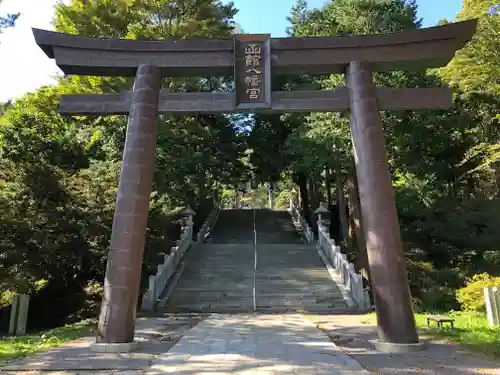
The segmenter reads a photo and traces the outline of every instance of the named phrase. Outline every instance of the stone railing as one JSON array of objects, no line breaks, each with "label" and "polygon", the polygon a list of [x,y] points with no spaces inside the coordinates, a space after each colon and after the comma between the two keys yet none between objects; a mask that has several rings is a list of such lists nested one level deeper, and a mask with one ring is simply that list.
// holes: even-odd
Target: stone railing
[{"label": "stone railing", "polygon": [[144,310],[153,310],[156,303],[171,277],[177,268],[186,251],[191,245],[193,243],[192,234],[192,224],[183,227],[180,238],[176,245],[171,250],[170,254],[165,255],[163,263],[157,266],[157,271],[155,275],[149,276],[149,283],[147,291],[144,293],[141,308]]},{"label": "stone railing", "polygon": [[[159,299],[175,272],[178,268],[186,252],[194,242],[193,239],[193,225],[192,214],[187,217],[187,224],[182,228],[180,238],[176,245],[171,250],[170,254],[165,255],[163,263],[157,266],[157,270],[156,274],[149,277],[149,283],[147,291],[144,293],[141,308],[143,310],[154,310]],[[215,208],[209,215],[201,227],[197,235],[197,243],[203,243],[214,225],[219,213],[219,209]]]},{"label": "stone railing", "polygon": [[484,293],[486,308],[489,324],[492,327],[500,325],[500,286],[484,288]]},{"label": "stone railing", "polygon": [[363,286],[363,279],[362,275],[356,272],[354,264],[348,261],[346,255],[341,252],[341,248],[335,244],[335,242],[330,236],[328,229],[320,222],[318,222],[318,237],[317,246],[318,250],[322,251],[328,261],[340,276],[343,286],[346,288],[358,309],[365,309],[370,307],[370,302],[369,297]]},{"label": "stone railing", "polygon": [[216,206],[208,216],[204,223],[203,224],[200,228],[197,234],[197,243],[204,243],[210,234],[211,231],[214,225],[218,218],[220,211]]},{"label": "stone railing", "polygon": [[313,244],[314,242],[314,234],[312,230],[305,219],[300,213],[292,200],[290,200],[290,206],[288,210],[291,215],[293,220],[299,224],[306,240],[309,244]]},{"label": "stone railing", "polygon": [[[346,255],[341,252],[340,247],[335,245],[335,241],[331,238],[328,230],[320,220],[318,223],[318,239],[316,243],[316,248],[324,254],[324,259],[326,259],[340,277],[343,286],[346,290],[358,309],[366,309],[371,307],[368,294],[363,287],[363,276],[356,272],[354,265],[347,261]],[[314,233],[300,213],[291,199],[290,204],[289,211],[294,221],[299,223],[307,242],[311,244],[315,243]]]}]

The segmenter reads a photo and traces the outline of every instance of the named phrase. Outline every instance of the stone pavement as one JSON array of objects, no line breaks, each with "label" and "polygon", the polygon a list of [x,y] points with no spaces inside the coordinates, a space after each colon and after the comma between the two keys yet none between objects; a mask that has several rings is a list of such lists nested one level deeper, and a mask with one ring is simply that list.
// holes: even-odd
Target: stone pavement
[{"label": "stone pavement", "polygon": [[165,326],[169,324],[168,319],[161,318],[141,320],[139,326],[140,337],[147,340],[136,353],[127,354],[93,353],[88,348],[93,339],[89,338],[74,341],[57,349],[13,362],[6,366],[0,367],[0,373],[8,375],[34,375],[38,374],[77,375],[158,375],[163,374],[196,375],[202,374],[213,375],[233,374],[272,375],[278,374],[303,375],[349,375],[368,374],[358,363],[346,355],[333,344],[325,333],[317,329],[314,324],[300,315],[255,315],[213,315],[200,323],[190,330],[186,331],[196,320],[191,316],[189,323],[181,317],[179,325],[185,327],[172,335],[185,335],[174,345],[176,338],[161,340],[166,335]]},{"label": "stone pavement", "polygon": [[345,353],[357,361],[372,374],[383,375],[500,375],[500,360],[496,360],[477,353],[473,353],[459,345],[436,341],[422,332],[421,339],[429,343],[428,349],[420,352],[397,354],[383,353],[376,351],[371,341],[377,339],[376,327],[373,323],[368,323],[365,315],[308,315],[307,318],[312,321],[323,331],[328,334],[332,341]]},{"label": "stone pavement", "polygon": [[205,374],[214,375],[233,374],[272,375],[279,374],[302,375],[345,375],[370,374],[355,361],[346,355],[333,344],[325,333],[321,332],[309,321],[300,315],[214,315],[191,330],[167,353],[163,354],[154,360],[146,375],[168,374],[191,375]]},{"label": "stone pavement", "polygon": [[176,316],[168,315],[161,318],[142,318],[138,319],[135,332],[136,340],[141,342],[139,349],[133,353],[124,354],[102,353],[95,353],[89,350],[91,343],[95,341],[95,337],[87,337],[72,341],[50,350],[31,356],[12,361],[0,367],[0,375],[34,375],[38,374],[79,375],[87,374],[91,375],[117,373],[131,375],[140,374],[151,365],[153,359],[170,350],[180,338],[182,334],[202,320],[205,315],[193,315]]},{"label": "stone pavement", "polygon": [[191,375],[237,375],[299,375],[369,375],[420,375],[500,375],[500,361],[473,354],[456,345],[431,342],[429,350],[417,353],[391,354],[376,352],[369,341],[376,338],[375,327],[363,322],[367,318],[362,315],[337,316],[329,315],[213,315],[209,316],[189,315],[142,319],[138,321],[137,337],[144,341],[137,352],[127,354],[93,353],[88,350],[93,337],[77,340],[50,351],[12,362],[5,366],[0,366],[0,375],[157,375],[168,374]]}]

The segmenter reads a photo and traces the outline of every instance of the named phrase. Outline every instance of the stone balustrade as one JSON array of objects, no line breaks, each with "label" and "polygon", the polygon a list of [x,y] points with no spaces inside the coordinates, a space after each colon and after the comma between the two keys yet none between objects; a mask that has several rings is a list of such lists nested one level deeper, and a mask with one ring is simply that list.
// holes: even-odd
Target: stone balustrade
[{"label": "stone balustrade", "polygon": [[197,243],[201,243],[205,242],[209,235],[214,225],[218,218],[220,211],[218,207],[216,205],[216,207],[209,215],[203,224],[200,228],[197,234]]},{"label": "stone balustrade", "polygon": [[[187,224],[182,228],[180,238],[176,245],[171,250],[170,254],[165,255],[163,263],[157,266],[157,270],[156,274],[149,277],[149,285],[147,291],[143,294],[141,310],[154,310],[157,302],[180,264],[186,252],[193,244],[193,225],[192,214],[187,217]],[[203,243],[214,225],[219,213],[217,206],[209,215],[201,227],[197,235],[197,243]]]},{"label": "stone balustrade", "polygon": [[[346,255],[342,253],[339,246],[336,246],[335,241],[331,237],[328,230],[320,220],[318,223],[318,239],[316,242],[316,246],[324,255],[326,259],[339,275],[345,288],[356,305],[358,309],[363,310],[371,307],[368,294],[363,287],[363,276],[356,272],[355,267],[353,263],[348,262]],[[292,217],[300,226],[303,232],[307,242],[311,244],[315,243],[314,233],[300,213],[291,199],[289,211]]]},{"label": "stone balustrade", "polygon": [[290,206],[289,211],[292,217],[292,219],[300,225],[301,229],[306,240],[309,244],[313,244],[314,242],[314,234],[312,230],[309,226],[305,218],[303,218],[298,210],[292,200],[290,202]]}]

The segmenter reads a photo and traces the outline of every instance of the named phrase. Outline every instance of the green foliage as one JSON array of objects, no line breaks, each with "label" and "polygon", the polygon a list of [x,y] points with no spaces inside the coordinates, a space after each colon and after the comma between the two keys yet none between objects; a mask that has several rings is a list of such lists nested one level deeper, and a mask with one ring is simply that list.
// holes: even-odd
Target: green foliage
[{"label": "green foliage", "polygon": [[0,308],[4,306],[7,306],[11,304],[16,293],[10,290],[2,290],[4,291],[0,292]]},{"label": "green foliage", "polygon": [[244,195],[242,200],[247,203],[250,207],[255,208],[269,208],[268,186],[261,185],[256,188],[248,192]]},{"label": "green foliage", "polygon": [[461,12],[457,16],[457,21],[461,21],[475,18],[479,18],[479,22],[476,34],[471,42],[464,48],[457,52],[455,59],[445,68],[442,69],[442,74],[452,85],[456,85],[466,92],[473,91],[477,91],[491,93],[495,95],[500,95],[500,82],[493,77],[500,77],[500,63],[497,52],[500,48],[500,13],[490,14],[488,12],[494,5],[498,4],[498,0],[464,0]]},{"label": "green foliage", "polygon": [[455,298],[455,290],[460,284],[461,274],[457,269],[437,268],[430,262],[417,259],[423,256],[416,256],[414,248],[410,257],[407,262],[408,274],[414,309],[418,312],[431,310],[436,311],[448,311],[456,309],[459,307]]},{"label": "green foliage", "polygon": [[84,304],[81,309],[78,313],[83,316],[89,316],[93,317],[97,315],[102,299],[104,289],[102,283],[94,280],[94,281],[89,281],[84,290],[85,295],[84,298]]},{"label": "green foliage", "polygon": [[485,307],[484,288],[495,286],[500,286],[500,277],[494,277],[485,272],[480,274],[477,274],[468,279],[466,286],[458,290],[456,294],[458,300],[464,310],[468,311],[485,312]]},{"label": "green foliage", "polygon": [[277,195],[275,200],[276,208],[279,209],[286,209],[289,207],[291,194],[290,190],[286,189],[285,190],[281,190]]},{"label": "green foliage", "polygon": [[471,275],[482,270],[493,270],[499,267],[498,257],[495,257],[499,235],[494,224],[500,214],[500,199],[476,199],[461,201],[454,199],[441,197],[427,185],[420,183],[412,178],[405,187],[397,184],[396,188],[399,216],[403,231],[403,237],[414,253],[420,252],[425,254],[426,259],[431,260],[433,265],[438,268],[457,268],[467,275]]}]

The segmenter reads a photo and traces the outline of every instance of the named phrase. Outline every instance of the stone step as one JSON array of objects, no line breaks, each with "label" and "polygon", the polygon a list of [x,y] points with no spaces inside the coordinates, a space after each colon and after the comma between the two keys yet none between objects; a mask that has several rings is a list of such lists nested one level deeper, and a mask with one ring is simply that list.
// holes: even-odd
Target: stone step
[{"label": "stone step", "polygon": [[239,306],[241,305],[233,306],[222,306],[198,305],[192,304],[194,305],[186,305],[168,306],[168,308],[163,310],[172,313],[185,313],[189,312],[206,313],[248,313],[253,312],[253,305],[247,305]]},{"label": "stone step", "polygon": [[240,298],[242,299],[226,300],[217,301],[207,300],[191,300],[181,301],[175,304],[175,307],[192,306],[209,307],[213,308],[218,307],[220,308],[225,307],[235,308],[234,307],[242,306],[253,307],[253,298]]},{"label": "stone step", "polygon": [[[186,304],[168,308],[168,311],[172,313],[200,312],[209,313],[250,313],[254,312],[253,305],[248,304],[230,305],[219,305],[197,304]],[[302,312],[309,313],[348,313],[352,310],[342,306],[333,306],[335,307],[320,305],[307,306],[301,305],[273,306],[261,305],[257,305],[255,312],[266,313]]]},{"label": "stone step", "polygon": [[347,314],[353,311],[352,310],[344,307],[327,308],[319,307],[295,306],[285,306],[281,307],[269,306],[258,306],[256,312],[269,314],[276,313],[291,313],[326,314]]}]

